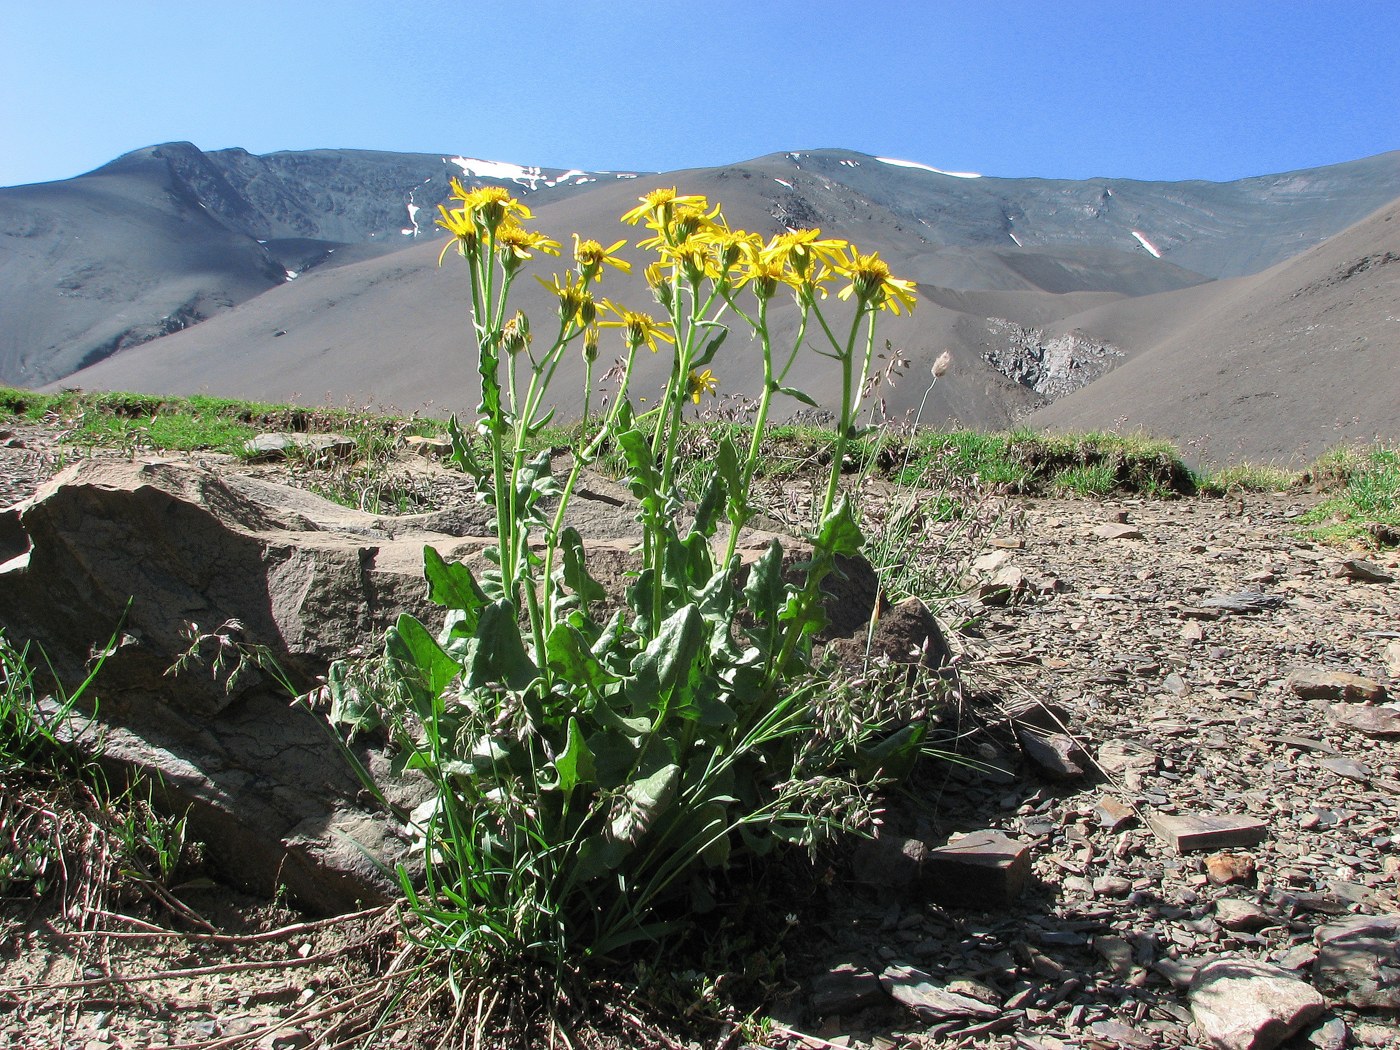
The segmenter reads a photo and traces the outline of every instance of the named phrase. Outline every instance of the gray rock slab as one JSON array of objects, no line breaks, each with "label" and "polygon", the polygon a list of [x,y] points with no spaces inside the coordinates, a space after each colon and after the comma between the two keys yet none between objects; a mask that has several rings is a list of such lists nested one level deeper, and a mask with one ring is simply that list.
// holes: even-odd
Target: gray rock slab
[{"label": "gray rock slab", "polygon": [[1313,987],[1286,971],[1267,964],[1241,958],[1217,960],[1200,968],[1191,985],[1189,996],[1192,1018],[1210,1044],[1222,1050],[1272,1050],[1324,1012],[1325,1000]]},{"label": "gray rock slab", "polygon": [[912,1010],[922,1020],[929,1023],[957,1018],[991,1018],[1001,1014],[999,1008],[968,996],[949,991],[926,972],[908,965],[891,965],[880,975],[880,982],[885,991],[898,1002]]},{"label": "gray rock slab", "polygon": [[1339,703],[1328,706],[1331,717],[1338,725],[1357,731],[1368,737],[1386,738],[1400,736],[1400,704],[1373,704]]},{"label": "gray rock slab", "polygon": [[865,1007],[884,998],[885,993],[881,986],[880,979],[874,972],[851,963],[845,963],[834,967],[826,973],[818,976],[811,983],[811,1003],[813,1011],[821,1016],[845,1014]]},{"label": "gray rock slab", "polygon": [[1039,771],[1052,779],[1060,781],[1071,781],[1081,779],[1085,774],[1085,767],[1089,760],[1082,747],[1071,737],[1063,733],[1042,733],[1023,728],[1016,734],[1028,761]]},{"label": "gray rock slab", "polygon": [[1400,1009],[1400,915],[1367,916],[1321,927],[1316,933],[1317,957],[1313,965],[1314,983],[1324,994],[1361,1008]]},{"label": "gray rock slab", "polygon": [[1296,695],[1305,699],[1317,700],[1380,703],[1387,699],[1386,689],[1380,683],[1360,675],[1348,672],[1324,669],[1300,669],[1291,673],[1287,681],[1287,687]]}]

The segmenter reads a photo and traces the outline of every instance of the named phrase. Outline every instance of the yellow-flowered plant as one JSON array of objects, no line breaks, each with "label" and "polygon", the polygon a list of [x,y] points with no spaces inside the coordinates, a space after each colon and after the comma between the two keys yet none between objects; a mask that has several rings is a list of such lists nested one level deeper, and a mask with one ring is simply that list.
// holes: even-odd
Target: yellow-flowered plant
[{"label": "yellow-flowered plant", "polygon": [[[425,846],[428,885],[409,888],[421,918],[458,949],[553,959],[613,955],[633,940],[662,938],[675,903],[738,852],[760,852],[778,840],[810,843],[863,807],[864,784],[910,757],[923,731],[869,723],[832,735],[812,712],[811,641],[824,622],[820,583],[864,544],[855,516],[839,489],[841,465],[870,369],[877,317],[914,308],[913,284],[893,277],[884,261],[812,229],[765,237],[729,228],[717,204],[667,187],[649,192],[621,219],[646,231],[635,246],[653,256],[642,268],[655,312],[599,297],[598,286],[633,267],[623,248],[574,235],[573,269],[540,281],[556,302],[554,335],[547,339],[510,302],[513,283],[533,259],[559,253],[560,243],[527,227],[530,211],[498,187],[467,188],[455,181],[438,223],[466,263],[481,400],[474,438],[452,421],[454,457],[495,512],[496,538],[481,576],[426,551],[429,595],[447,610],[445,628],[435,636],[411,616],[402,617],[385,643],[399,698],[385,717],[409,766],[424,771],[435,791],[416,818]],[[841,371],[843,393],[834,461],[799,580],[789,580],[777,541],[742,573],[736,540],[753,513],[748,499],[769,414],[779,396],[814,403],[787,381],[802,354],[821,354]],[[761,355],[764,376],[747,449],[723,437],[699,504],[687,511],[676,475],[684,408],[719,390],[722,349],[732,324],[748,327]],[[584,541],[565,518],[582,470],[608,446],[625,458],[643,539],[626,595],[607,595],[589,574]],[[530,441],[554,416],[547,392],[571,344],[586,362],[583,419],[567,477],[553,477],[549,453],[529,454]],[[622,339],[617,391],[600,414],[590,412],[599,340],[614,332]],[[658,399],[637,414],[630,385],[642,351],[669,357],[669,378]],[[791,345],[775,346],[768,311],[780,299],[798,312],[797,334]],[[355,706],[344,669],[330,676],[344,710]]]}]

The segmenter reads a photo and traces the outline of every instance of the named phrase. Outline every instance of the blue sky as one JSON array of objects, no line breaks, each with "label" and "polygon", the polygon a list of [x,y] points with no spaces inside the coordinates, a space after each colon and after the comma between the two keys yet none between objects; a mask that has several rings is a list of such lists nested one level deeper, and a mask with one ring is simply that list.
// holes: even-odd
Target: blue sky
[{"label": "blue sky", "polygon": [[184,138],[207,150],[238,146],[257,152],[330,146],[444,153],[562,167],[665,170],[726,163],[777,151],[835,146],[988,175],[1223,180],[1339,162],[1400,148],[1400,4],[1392,0],[1197,0],[885,2],[878,0],[404,0],[302,0],[45,2],[0,0],[0,186],[72,177],[137,147]]}]

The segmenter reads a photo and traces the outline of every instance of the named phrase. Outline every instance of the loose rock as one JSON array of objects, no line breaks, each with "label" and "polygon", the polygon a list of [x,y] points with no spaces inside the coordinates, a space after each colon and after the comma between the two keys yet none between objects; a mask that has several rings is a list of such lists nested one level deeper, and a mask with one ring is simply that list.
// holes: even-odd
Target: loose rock
[{"label": "loose rock", "polygon": [[1253,845],[1263,840],[1267,833],[1266,825],[1252,818],[1235,816],[1205,815],[1177,815],[1155,814],[1147,821],[1155,834],[1180,854],[1203,850]]},{"label": "loose rock", "polygon": [[997,1016],[1000,1012],[999,1008],[970,997],[951,992],[935,983],[934,977],[921,970],[907,965],[891,965],[880,975],[880,984],[892,998],[911,1009],[925,1022],[934,1022],[956,1018],[988,1018]]},{"label": "loose rock", "polygon": [[931,899],[946,905],[989,909],[1009,905],[1022,894],[1030,871],[1030,849],[1025,845],[996,831],[979,831],[962,836],[937,849],[930,850],[923,864],[924,887]]},{"label": "loose rock", "polygon": [[1315,989],[1278,967],[1246,959],[1225,959],[1207,964],[1198,971],[1190,989],[1191,1012],[1195,1022],[1209,1041],[1222,1050],[1271,1050],[1324,1012],[1325,1000]]},{"label": "loose rock", "polygon": [[1248,854],[1227,853],[1221,852],[1206,858],[1205,864],[1209,880],[1216,885],[1223,885],[1254,880],[1256,867],[1254,858]]},{"label": "loose rock", "polygon": [[1288,679],[1288,688],[1296,695],[1305,699],[1316,700],[1380,703],[1387,699],[1386,689],[1375,681],[1353,673],[1320,669],[1304,669],[1293,672]]},{"label": "loose rock", "polygon": [[1400,1009],[1400,915],[1379,917],[1363,917],[1320,928],[1315,935],[1318,951],[1313,967],[1314,982],[1325,994],[1361,1008]]}]

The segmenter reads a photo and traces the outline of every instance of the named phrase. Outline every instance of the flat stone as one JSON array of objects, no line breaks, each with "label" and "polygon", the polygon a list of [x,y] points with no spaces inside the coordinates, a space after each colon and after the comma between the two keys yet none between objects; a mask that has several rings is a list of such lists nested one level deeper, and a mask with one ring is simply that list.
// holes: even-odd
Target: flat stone
[{"label": "flat stone", "polygon": [[1214,908],[1216,921],[1224,928],[1233,931],[1254,931],[1278,922],[1254,902],[1231,898],[1221,898],[1215,902]]},{"label": "flat stone", "polygon": [[1325,994],[1359,1008],[1400,1009],[1400,915],[1365,916],[1319,928],[1314,936],[1318,949],[1313,968],[1314,983]]},{"label": "flat stone", "polygon": [[1393,639],[1387,643],[1384,653],[1384,659],[1387,673],[1393,678],[1400,679],[1400,639]]},{"label": "flat stone", "polygon": [[1093,530],[1095,537],[1106,540],[1139,540],[1144,538],[1142,532],[1134,526],[1123,523],[1114,523],[1101,524]]},{"label": "flat stone", "polygon": [[1325,1000],[1314,988],[1281,968],[1246,959],[1220,959],[1201,967],[1191,985],[1189,996],[1193,1019],[1208,1041],[1221,1050],[1272,1050],[1323,1013],[1326,1007]]},{"label": "flat stone", "polygon": [[1354,673],[1323,669],[1302,669],[1292,672],[1287,681],[1287,687],[1296,695],[1305,699],[1315,700],[1381,703],[1387,699],[1386,689],[1379,683]]},{"label": "flat stone", "polygon": [[1359,582],[1376,583],[1391,583],[1396,578],[1382,567],[1370,561],[1358,558],[1350,558],[1342,561],[1331,571],[1334,577],[1344,578]]},{"label": "flat stone", "polygon": [[1348,1043],[1348,1031],[1346,1023],[1340,1018],[1333,1017],[1328,1019],[1315,1027],[1307,1036],[1308,1041],[1319,1050],[1344,1050]]},{"label": "flat stone", "polygon": [[922,865],[923,885],[930,899],[944,905],[989,909],[1004,907],[1014,902],[1022,893],[1030,872],[1030,850],[1028,846],[997,831],[988,830],[969,833],[928,852]]},{"label": "flat stone", "polygon": [[814,1012],[822,1016],[852,1012],[882,999],[884,994],[879,977],[871,971],[846,962],[815,978],[812,982],[811,1006]]},{"label": "flat stone", "polygon": [[1243,591],[1234,593],[1210,597],[1198,602],[1203,609],[1242,614],[1256,613],[1280,607],[1285,603],[1283,597],[1258,591]]},{"label": "flat stone", "polygon": [[1024,729],[1017,732],[1017,736],[1026,757],[1039,771],[1056,780],[1069,781],[1081,779],[1085,774],[1084,764],[1087,760],[1084,750],[1074,739],[1063,733],[1043,734]]},{"label": "flat stone", "polygon": [[1371,737],[1391,737],[1400,736],[1400,704],[1351,704],[1331,704],[1329,709],[1332,719],[1338,724]]},{"label": "flat stone", "polygon": [[1267,829],[1264,823],[1249,817],[1216,815],[1176,815],[1156,814],[1148,819],[1148,824],[1156,835],[1180,854],[1210,849],[1224,849],[1254,845],[1266,837]]},{"label": "flat stone", "polygon": [[957,1018],[990,1018],[1000,1015],[1000,1008],[968,996],[949,991],[936,983],[932,976],[914,967],[896,964],[887,968],[879,978],[882,988],[895,1000],[910,1009],[924,1022],[934,1022]]},{"label": "flat stone", "polygon": [[1131,807],[1111,796],[1102,796],[1095,807],[1094,813],[1101,827],[1115,834],[1127,827],[1137,820],[1137,814]]},{"label": "flat stone", "polygon": [[355,451],[356,445],[353,440],[343,435],[333,434],[268,433],[258,435],[246,442],[244,448],[247,455],[254,460],[263,462],[284,460],[294,452],[347,457]]},{"label": "flat stone", "polygon": [[1134,965],[1134,953],[1132,945],[1124,938],[1110,935],[1101,935],[1093,938],[1093,949],[1104,961],[1112,973],[1119,979],[1125,978],[1132,972]]},{"label": "flat stone", "polygon": [[1314,760],[1319,767],[1324,768],[1346,779],[1361,783],[1367,782],[1370,778],[1370,773],[1367,767],[1361,763],[1343,756],[1321,757]]},{"label": "flat stone", "polygon": [[445,458],[452,454],[452,444],[450,439],[438,437],[429,437],[418,435],[410,435],[403,440],[407,450],[425,458]]},{"label": "flat stone", "polygon": [[1132,892],[1133,886],[1132,881],[1122,876],[1106,875],[1095,879],[1092,884],[1093,891],[1096,896],[1116,898],[1122,898],[1127,896]]},{"label": "flat stone", "polygon": [[1251,881],[1255,877],[1256,865],[1253,857],[1249,854],[1221,852],[1207,857],[1205,863],[1207,875],[1210,882],[1216,885],[1227,885],[1232,883]]}]

